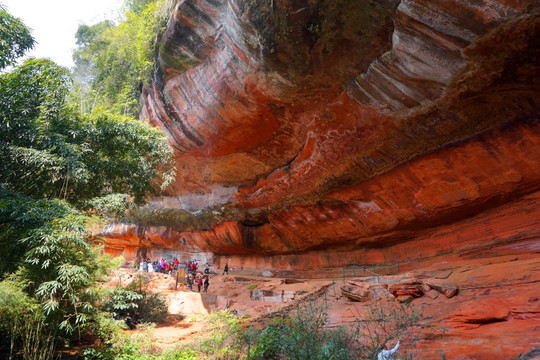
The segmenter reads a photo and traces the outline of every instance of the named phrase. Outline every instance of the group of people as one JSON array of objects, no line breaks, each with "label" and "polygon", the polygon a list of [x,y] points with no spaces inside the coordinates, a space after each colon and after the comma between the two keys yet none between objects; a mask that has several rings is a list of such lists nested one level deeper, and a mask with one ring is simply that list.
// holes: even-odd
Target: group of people
[{"label": "group of people", "polygon": [[204,275],[197,275],[198,264],[197,260],[189,261],[185,268],[186,272],[186,283],[192,292],[193,290],[193,285],[197,283],[198,289],[199,293],[204,285],[203,294],[207,292],[209,284],[209,265],[210,264],[206,263],[204,271]]},{"label": "group of people", "polygon": [[[185,269],[186,274],[187,274],[191,272],[195,273],[196,272],[198,268],[198,264],[197,260],[193,260],[195,261],[190,261],[186,264]],[[207,265],[208,267],[208,264]]]},{"label": "group of people", "polygon": [[168,274],[171,274],[173,270],[178,270],[179,261],[176,257],[171,261],[166,261],[161,257],[159,261],[157,260],[152,261],[148,258],[144,261],[141,262],[139,270],[145,272],[156,272]]},{"label": "group of people", "polygon": [[[197,275],[197,272],[199,264],[197,260],[190,261],[185,265],[186,283],[192,292],[193,290],[193,285],[197,285],[199,293],[203,287],[203,293],[207,292],[209,285],[210,266],[207,262],[205,266],[203,275]],[[140,263],[139,270],[143,272],[154,272],[168,274],[172,274],[173,270],[178,270],[179,266],[179,261],[175,256],[172,261],[167,261],[162,257],[158,260],[154,260],[153,262],[148,258]],[[225,264],[223,274],[228,274],[229,269],[228,264]]]},{"label": "group of people", "polygon": [[207,293],[207,292],[209,285],[209,275],[207,274],[201,275],[197,275],[193,272],[189,272],[186,276],[186,283],[189,288],[190,288],[190,291],[193,291],[193,286],[195,283],[198,287],[198,291],[200,294],[201,290],[201,287],[203,287],[203,293]]}]

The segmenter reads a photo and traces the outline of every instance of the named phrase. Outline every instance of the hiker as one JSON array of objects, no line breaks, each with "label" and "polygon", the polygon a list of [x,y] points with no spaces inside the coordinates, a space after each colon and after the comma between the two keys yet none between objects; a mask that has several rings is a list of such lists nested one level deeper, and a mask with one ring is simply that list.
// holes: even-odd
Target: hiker
[{"label": "hiker", "polygon": [[153,262],[154,268],[154,272],[160,272],[159,268],[160,270],[160,268],[158,260],[156,260]]},{"label": "hiker", "polygon": [[168,262],[165,269],[165,273],[170,274],[172,274],[172,270],[173,268],[171,263],[169,262]]},{"label": "hiker", "polygon": [[132,319],[132,323],[135,325],[138,325],[140,322],[140,312],[136,312]]},{"label": "hiker", "polygon": [[142,261],[142,266],[143,272],[148,272],[148,264],[145,260],[143,263]]},{"label": "hiker", "polygon": [[204,283],[204,288],[203,293],[207,293],[208,288],[209,284],[209,276],[206,276]]},{"label": "hiker", "polygon": [[223,275],[224,275],[226,272],[228,276],[228,263],[226,263],[224,269],[222,276]]},{"label": "hiker", "polygon": [[131,317],[129,312],[128,312],[125,319],[125,322],[129,329],[129,330],[133,330],[136,329],[136,325],[133,321]]},{"label": "hiker", "polygon": [[192,284],[193,286],[191,279],[191,274],[188,273],[187,276],[186,282],[190,289],[190,291],[193,291]]},{"label": "hiker", "polygon": [[400,345],[400,341],[398,339],[397,345],[396,343],[395,347],[390,350],[388,350],[386,349],[386,345],[385,343],[384,347],[378,355],[377,358],[377,360],[393,360],[393,354],[398,350]]},{"label": "hiker", "polygon": [[163,273],[165,272],[166,264],[164,259],[162,258],[160,258],[160,262],[161,272]]},{"label": "hiker", "polygon": [[209,274],[209,265],[207,262],[205,268],[204,272],[205,274]]},{"label": "hiker", "polygon": [[203,285],[203,282],[201,277],[198,277],[197,282],[198,288],[198,292],[200,293],[202,285]]},{"label": "hiker", "polygon": [[174,270],[178,270],[179,262],[179,260],[175,257],[173,262],[174,264]]}]

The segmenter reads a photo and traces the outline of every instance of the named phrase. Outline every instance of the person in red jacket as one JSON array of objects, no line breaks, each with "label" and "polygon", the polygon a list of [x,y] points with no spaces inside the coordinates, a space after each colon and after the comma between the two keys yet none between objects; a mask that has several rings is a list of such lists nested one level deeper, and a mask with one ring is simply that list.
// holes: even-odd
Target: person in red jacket
[{"label": "person in red jacket", "polygon": [[202,284],[203,286],[203,281],[201,277],[198,277],[197,281],[198,289],[199,294],[201,290],[201,288]]}]

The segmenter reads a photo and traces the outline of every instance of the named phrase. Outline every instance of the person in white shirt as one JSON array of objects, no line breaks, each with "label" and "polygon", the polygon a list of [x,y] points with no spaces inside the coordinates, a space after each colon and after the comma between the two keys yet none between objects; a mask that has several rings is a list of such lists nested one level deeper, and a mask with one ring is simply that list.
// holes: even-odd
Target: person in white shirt
[{"label": "person in white shirt", "polygon": [[394,360],[393,355],[399,348],[400,344],[400,341],[398,340],[397,344],[390,350],[383,349],[378,355],[377,360]]}]

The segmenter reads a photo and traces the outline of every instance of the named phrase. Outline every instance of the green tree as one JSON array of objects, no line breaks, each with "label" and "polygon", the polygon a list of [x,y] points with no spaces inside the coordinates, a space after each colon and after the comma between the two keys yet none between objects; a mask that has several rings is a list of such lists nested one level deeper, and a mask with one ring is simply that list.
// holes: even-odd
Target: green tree
[{"label": "green tree", "polygon": [[[99,111],[91,115],[81,114],[66,101],[70,81],[67,70],[48,60],[30,59],[11,73],[0,75],[0,92],[4,95],[0,101],[0,182],[14,191],[28,196],[67,199],[74,203],[80,203],[92,198],[113,192],[133,194],[138,204],[158,185],[167,185],[172,179],[173,171],[171,166],[172,152],[161,132],[145,123],[134,119]],[[161,170],[169,171],[160,178]],[[165,165],[159,170],[160,163]]]},{"label": "green tree", "polygon": [[[97,203],[103,209],[114,208],[118,214],[121,208],[118,203],[130,196],[134,202],[142,203],[149,194],[170,183],[174,175],[172,164],[172,151],[161,131],[150,127],[147,123],[100,110],[84,115],[68,99],[72,81],[67,70],[49,60],[31,59],[0,77],[0,204],[0,280],[0,298],[10,301],[0,301],[0,323],[12,320],[12,325],[0,326],[0,332],[10,338],[13,346],[23,351],[23,358],[47,359],[52,357],[55,344],[71,339],[74,334],[80,334],[89,321],[99,315],[96,305],[97,299],[92,288],[97,279],[104,271],[104,264],[88,241],[88,224],[96,220],[88,214],[96,211],[87,207]],[[13,50],[0,53],[0,64],[9,64],[27,48],[25,37],[18,37],[2,33],[1,45]],[[3,27],[6,19],[13,19],[6,13],[0,13]],[[17,23],[23,35],[29,30],[21,23]],[[10,46],[5,39],[14,41]]]},{"label": "green tree", "polygon": [[[98,72],[95,65],[99,56],[104,52],[109,43],[103,35],[104,31],[115,27],[114,23],[108,19],[91,26],[87,25],[80,25],[75,35],[77,48],[72,55],[75,66],[73,72],[75,80],[81,91],[86,90],[91,84],[96,77]],[[89,97],[91,102],[94,96],[88,96],[89,91],[85,91],[84,97]]]},{"label": "green tree", "polygon": [[113,26],[111,22],[102,22],[92,26],[86,25],[80,25],[76,35],[78,48],[74,52],[75,74],[88,74],[87,69],[91,69],[91,79],[78,75],[90,88],[82,88],[78,103],[84,102],[83,98],[89,94],[93,101],[91,106],[84,106],[85,110],[92,112],[96,105],[103,107],[117,114],[136,116],[139,110],[138,101],[143,85],[149,85],[154,67],[154,52],[156,40],[159,33],[163,28],[168,15],[168,7],[169,3],[164,0],[125,0],[123,18],[117,26]]},{"label": "green tree", "polygon": [[13,16],[6,11],[4,7],[0,3],[0,70],[4,69],[7,66],[14,64],[16,59],[24,55],[25,52],[34,46],[34,40],[30,33],[30,30],[25,26],[21,20]]}]

